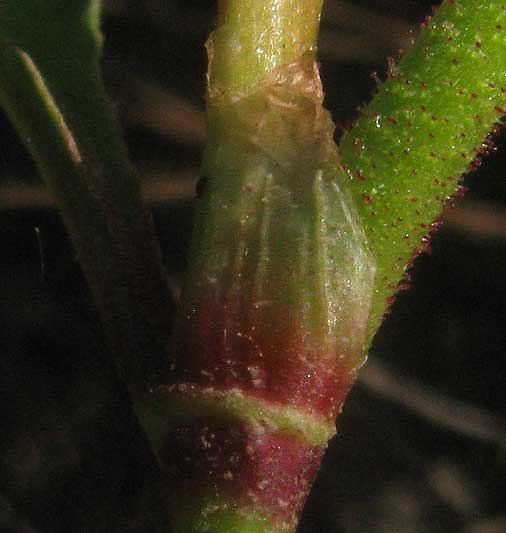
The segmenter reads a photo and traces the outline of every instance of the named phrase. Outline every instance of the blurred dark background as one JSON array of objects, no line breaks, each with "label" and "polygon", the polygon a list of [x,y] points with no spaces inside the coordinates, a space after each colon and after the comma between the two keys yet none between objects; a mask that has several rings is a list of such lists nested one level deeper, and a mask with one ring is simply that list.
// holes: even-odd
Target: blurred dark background
[{"label": "blurred dark background", "polygon": [[[506,136],[504,130],[497,140],[497,151],[484,159],[480,168],[465,178],[469,193],[445,218],[446,222],[433,238],[430,254],[418,257],[412,270],[411,290],[401,293],[376,337],[369,360],[349,398],[303,518],[299,533],[445,533],[451,530],[467,533],[506,533],[506,270]],[[97,319],[81,274],[53,204],[19,140],[2,113],[0,129],[0,532],[163,531],[163,484],[143,436],[138,427],[123,386],[117,379],[107,356]],[[131,156],[143,178],[146,201],[152,206],[167,268],[176,291],[180,281],[191,231],[194,190],[205,136],[204,107],[205,38],[213,25],[215,3],[208,0],[106,0],[104,10],[105,56],[103,62],[104,77],[122,124]],[[414,31],[436,2],[408,0],[327,0],[322,24],[320,58],[327,103],[338,126],[336,135],[352,122],[358,105],[367,100],[374,90],[373,71],[382,77],[389,57],[407,45],[410,28]]]}]

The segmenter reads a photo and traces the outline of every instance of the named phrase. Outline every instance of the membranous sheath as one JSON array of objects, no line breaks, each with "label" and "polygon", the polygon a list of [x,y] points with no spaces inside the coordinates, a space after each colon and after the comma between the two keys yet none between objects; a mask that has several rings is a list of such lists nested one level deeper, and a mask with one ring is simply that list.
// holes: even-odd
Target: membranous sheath
[{"label": "membranous sheath", "polygon": [[161,442],[160,457],[177,473],[177,501],[201,502],[184,516],[201,517],[196,521],[176,520],[176,531],[216,531],[237,520],[263,524],[258,531],[292,531],[329,439],[334,432],[334,421],[364,356],[363,342],[375,272],[360,221],[356,213],[332,137],[334,127],[322,104],[323,94],[312,52],[276,69],[245,93],[223,92],[210,83],[208,94],[209,132],[202,173],[207,178],[198,203],[194,234],[175,345],[176,359],[167,385],[158,392],[172,407],[162,415],[174,418]]},{"label": "membranous sheath", "polygon": [[334,128],[328,114],[322,107],[322,90],[315,64],[309,54],[298,62],[279,68],[247,94],[222,95],[209,88],[209,138],[202,172],[208,179],[199,204],[184,300],[185,311],[180,326],[183,345],[177,349],[185,364],[177,364],[183,381],[197,381],[202,387],[238,388],[264,400],[288,403],[334,420],[336,412],[336,395],[362,356],[362,335],[372,288],[373,268],[362,229],[346,187],[346,177],[340,166],[332,136]]}]

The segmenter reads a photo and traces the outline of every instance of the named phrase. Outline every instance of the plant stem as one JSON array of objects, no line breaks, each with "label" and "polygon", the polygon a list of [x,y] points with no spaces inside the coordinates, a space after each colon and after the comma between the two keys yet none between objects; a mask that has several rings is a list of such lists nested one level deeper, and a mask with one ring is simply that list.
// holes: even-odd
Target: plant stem
[{"label": "plant stem", "polygon": [[[500,113],[504,64],[489,62],[488,53],[502,51],[506,43],[496,43],[505,9],[499,4],[455,0],[447,3],[406,63],[393,70],[381,93],[342,144],[349,175],[345,176],[332,141],[333,127],[322,108],[321,88],[314,67],[315,41],[321,2],[221,2],[219,13],[220,26],[209,40],[208,139],[202,172],[207,180],[199,207],[178,332],[178,354],[171,385],[159,389],[158,411],[151,420],[151,435],[157,435],[159,455],[175,473],[174,484],[178,496],[174,519],[174,531],[288,531],[293,530],[337,412],[364,357],[365,348],[404,269],[420,239],[441,208],[442,181],[433,172],[457,178],[466,165],[443,153],[433,158],[429,144],[438,142],[449,154],[457,153],[466,128],[473,131],[465,145],[468,154],[486,134]],[[470,67],[477,73],[482,62],[488,63],[464,90],[470,103],[453,109],[460,93],[454,89]],[[369,252],[380,261],[372,298],[374,267]],[[431,160],[460,162],[452,168],[435,166]],[[364,332],[371,299],[374,306],[366,338]],[[350,182],[360,218],[345,188]],[[426,90],[425,82],[437,84],[437,91]],[[466,114],[464,129],[456,120]]]},{"label": "plant stem", "polygon": [[208,136],[202,174],[207,178],[199,204],[176,338],[176,360],[169,385],[160,388],[150,418],[143,417],[161,458],[174,475],[175,508],[173,529],[178,532],[269,531],[293,531],[329,438],[334,432],[334,421],[363,357],[363,338],[375,269],[365,248],[364,234],[345,186],[346,180],[332,139],[334,127],[322,105],[323,95],[315,61],[315,47],[321,1],[227,1],[220,5],[220,25],[209,41]]},{"label": "plant stem", "polygon": [[321,11],[323,0],[307,0],[303,2],[299,0],[218,0],[218,29],[212,34],[208,44],[209,50],[209,88],[211,98],[214,91],[222,91],[228,95],[245,93],[280,66],[290,64],[309,52],[315,53]]}]

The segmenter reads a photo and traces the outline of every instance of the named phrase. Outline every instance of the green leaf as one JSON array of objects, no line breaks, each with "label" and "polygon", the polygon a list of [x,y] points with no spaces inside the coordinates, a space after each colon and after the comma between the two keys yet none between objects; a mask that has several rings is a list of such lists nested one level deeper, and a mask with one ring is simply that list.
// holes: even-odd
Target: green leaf
[{"label": "green leaf", "polygon": [[480,151],[487,148],[484,139],[505,112],[506,98],[506,6],[502,0],[453,0],[445,2],[432,19],[427,19],[419,39],[398,65],[391,64],[387,81],[379,86],[376,96],[363,110],[357,124],[341,139],[340,152],[350,176],[350,181],[371,249],[377,260],[376,282],[369,324],[369,339],[377,327],[379,319],[387,307],[389,298],[398,291],[398,282],[413,255],[425,247],[432,223],[456,192],[460,177]]},{"label": "green leaf", "polygon": [[25,50],[39,60],[43,57],[71,55],[78,51],[80,62],[90,62],[96,59],[101,39],[99,30],[100,0],[4,0],[1,5],[0,12],[0,34],[4,40]]},{"label": "green leaf", "polygon": [[0,6],[0,102],[33,158],[41,175],[55,198],[98,306],[110,345],[119,362],[123,376],[130,381],[138,382],[166,356],[166,342],[170,321],[170,304],[159,252],[150,216],[142,206],[139,180],[129,161],[99,75],[99,63],[102,39],[99,30],[100,1],[96,0],[6,0]]}]

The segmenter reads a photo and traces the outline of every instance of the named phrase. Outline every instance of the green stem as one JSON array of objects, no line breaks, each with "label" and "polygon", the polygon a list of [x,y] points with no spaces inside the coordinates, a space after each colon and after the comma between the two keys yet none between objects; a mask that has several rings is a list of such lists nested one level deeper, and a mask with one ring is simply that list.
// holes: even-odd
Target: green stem
[{"label": "green stem", "polygon": [[319,23],[323,0],[307,0],[303,2],[299,0],[218,0],[218,28],[212,35],[209,42],[209,79],[210,97],[216,91],[222,91],[226,95],[248,92],[252,87],[278,68],[298,60],[303,54],[310,52],[315,55]]},{"label": "green stem", "polygon": [[[91,0],[64,4],[55,0],[18,0],[3,2],[0,26],[0,101],[34,159],[41,174],[56,200],[99,310],[109,344],[118,361],[122,376],[130,383],[138,384],[157,369],[157,365],[167,358],[166,341],[170,325],[171,306],[151,217],[142,204],[139,180],[129,161],[99,77],[99,61],[101,37],[98,31],[99,3]],[[33,20],[40,21],[35,32]]]},{"label": "green stem", "polygon": [[[313,66],[320,2],[223,2],[220,6],[220,26],[209,40],[208,139],[202,173],[208,178],[198,211],[178,333],[179,348],[172,385],[160,389],[156,426],[167,432],[159,434],[160,456],[178,475],[174,476],[175,493],[181,497],[174,514],[176,531],[290,531],[295,527],[296,517],[324,448],[312,439],[323,434],[339,408],[364,355],[364,330],[371,298],[374,306],[368,334],[369,340],[404,269],[441,206],[449,175],[455,182],[463,169],[460,139],[470,136],[465,145],[468,155],[483,138],[501,112],[504,72],[500,59],[493,63],[489,55],[503,51],[505,42],[496,43],[505,13],[500,3],[457,0],[446,3],[414,51],[397,67],[372,105],[342,145],[355,203],[347,197],[345,176],[332,143],[332,127],[321,106],[322,94]],[[462,80],[470,69],[472,85],[465,85],[466,105],[458,107]],[[374,298],[371,289],[373,268],[366,247],[378,261]],[[331,408],[321,400],[332,397]],[[294,419],[293,408],[304,416]]]},{"label": "green stem", "polygon": [[346,186],[346,177],[333,142],[334,126],[322,105],[323,94],[315,60],[315,48],[321,1],[226,1],[220,5],[220,25],[209,39],[208,134],[202,173],[207,179],[198,205],[181,312],[176,328],[177,354],[170,382],[143,409],[152,416],[141,416],[160,457],[172,473],[175,497],[174,530],[178,532],[260,532],[293,531],[328,440],[334,431],[334,421],[363,357],[363,338],[375,271],[365,246],[364,234]]}]

